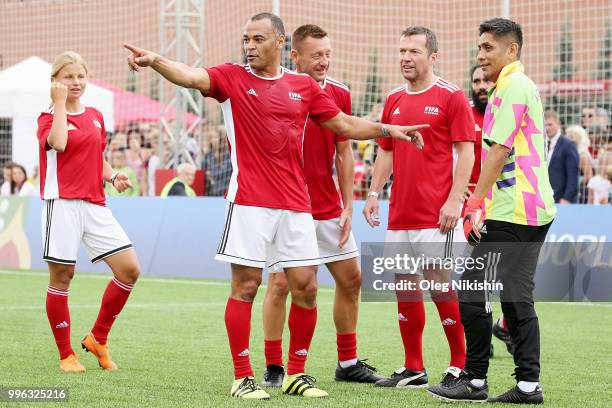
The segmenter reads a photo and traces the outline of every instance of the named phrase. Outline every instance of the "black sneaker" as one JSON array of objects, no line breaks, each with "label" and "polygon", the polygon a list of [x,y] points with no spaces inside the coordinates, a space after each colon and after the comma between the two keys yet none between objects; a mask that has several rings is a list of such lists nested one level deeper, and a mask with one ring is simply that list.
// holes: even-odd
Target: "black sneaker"
[{"label": "black sneaker", "polygon": [[504,393],[496,397],[489,398],[487,402],[495,403],[499,402],[500,403],[527,404],[543,404],[544,400],[542,390],[539,384],[533,392],[526,392],[522,391],[516,386]]},{"label": "black sneaker", "polygon": [[462,373],[462,370],[457,367],[451,366],[447,368],[443,374],[442,379],[440,383],[440,385],[445,386],[450,386],[460,378],[460,374]]},{"label": "black sneaker", "polygon": [[380,387],[412,388],[422,388],[428,386],[428,379],[426,371],[416,372],[406,369],[405,367],[401,367],[392,374],[390,378],[384,378],[376,382],[374,385]]},{"label": "black sneaker", "polygon": [[377,373],[377,369],[365,363],[366,359],[362,360],[357,360],[356,364],[349,367],[343,368],[338,364],[335,373],[335,381],[343,381],[363,383],[375,383],[380,380],[385,378]]},{"label": "black sneaker", "polygon": [[281,388],[285,374],[283,366],[273,365],[266,366],[267,367],[260,385],[263,387]]},{"label": "black sneaker", "polygon": [[428,388],[427,392],[434,396],[434,397],[447,402],[487,402],[488,394],[488,386],[486,382],[482,387],[477,387],[470,383],[471,379],[464,371],[458,377],[451,381],[450,380],[443,384],[435,385]]},{"label": "black sneaker", "polygon": [[493,335],[505,344],[508,352],[512,355],[514,355],[515,346],[512,340],[510,333],[504,328],[499,319],[493,324],[492,331]]}]

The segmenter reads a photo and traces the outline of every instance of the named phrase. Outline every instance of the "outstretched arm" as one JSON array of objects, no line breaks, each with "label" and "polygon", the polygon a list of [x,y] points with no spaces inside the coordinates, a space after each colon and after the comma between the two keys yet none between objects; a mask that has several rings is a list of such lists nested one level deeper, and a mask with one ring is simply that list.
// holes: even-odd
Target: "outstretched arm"
[{"label": "outstretched arm", "polygon": [[356,140],[365,140],[386,137],[391,137],[415,143],[418,148],[422,148],[424,144],[422,136],[417,130],[430,126],[427,124],[421,125],[407,126],[385,125],[387,124],[376,123],[341,112],[331,119],[321,124],[334,132]]},{"label": "outstretched arm", "polygon": [[142,68],[146,67],[150,67],[156,71],[169,81],[182,87],[198,89],[206,95],[210,88],[210,78],[207,71],[201,68],[191,67],[183,63],[171,60],[153,52],[128,44],[123,46],[131,52],[127,59],[129,67],[134,71],[138,71]]}]

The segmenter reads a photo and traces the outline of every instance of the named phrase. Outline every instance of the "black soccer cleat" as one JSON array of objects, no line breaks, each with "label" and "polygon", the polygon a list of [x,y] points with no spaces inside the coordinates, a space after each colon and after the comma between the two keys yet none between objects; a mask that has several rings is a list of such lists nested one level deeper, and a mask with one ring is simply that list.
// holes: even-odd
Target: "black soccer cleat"
[{"label": "black soccer cleat", "polygon": [[440,385],[446,386],[450,386],[451,385],[455,382],[459,380],[462,370],[457,367],[450,366],[444,371]]},{"label": "black soccer cleat", "polygon": [[510,334],[503,326],[498,318],[493,325],[492,330],[493,335],[505,344],[508,352],[512,355],[514,355],[515,347]]},{"label": "black soccer cleat", "polygon": [[267,367],[262,380],[260,384],[262,387],[279,388],[281,387],[284,379],[285,374],[283,366],[273,365],[266,366]]},{"label": "black soccer cleat", "polygon": [[482,387],[477,387],[471,383],[471,379],[465,372],[461,372],[458,378],[450,379],[438,385],[431,386],[426,391],[436,398],[448,402],[464,402],[483,403],[487,402],[488,394],[488,386],[486,382]]},{"label": "black soccer cleat", "polygon": [[516,386],[512,388],[504,393],[496,397],[489,398],[487,402],[496,403],[526,404],[543,404],[544,400],[542,390],[539,384],[533,392],[526,392],[522,391]]},{"label": "black soccer cleat", "polygon": [[405,367],[401,367],[394,372],[389,378],[384,378],[376,382],[374,385],[380,387],[412,388],[423,388],[428,386],[428,379],[426,371],[415,372],[407,369]]},{"label": "black soccer cleat", "polygon": [[343,368],[338,364],[335,373],[335,381],[342,381],[364,383],[375,383],[386,378],[378,374],[376,368],[373,367],[365,363],[366,359],[362,360],[357,360],[356,364],[349,367]]}]

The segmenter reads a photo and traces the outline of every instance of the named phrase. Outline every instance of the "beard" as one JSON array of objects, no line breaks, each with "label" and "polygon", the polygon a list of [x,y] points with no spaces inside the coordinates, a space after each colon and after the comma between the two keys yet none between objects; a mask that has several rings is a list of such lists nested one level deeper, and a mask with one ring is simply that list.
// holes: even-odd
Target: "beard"
[{"label": "beard", "polygon": [[482,101],[479,94],[477,94],[472,88],[471,93],[471,98],[473,103],[476,110],[482,113],[484,113],[486,109],[487,103],[487,101]]}]

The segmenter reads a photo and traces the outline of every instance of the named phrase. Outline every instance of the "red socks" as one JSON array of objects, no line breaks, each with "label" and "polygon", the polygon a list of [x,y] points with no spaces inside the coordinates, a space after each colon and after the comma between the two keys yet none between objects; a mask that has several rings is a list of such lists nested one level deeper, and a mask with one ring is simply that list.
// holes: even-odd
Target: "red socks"
[{"label": "red socks", "polygon": [[317,316],[317,308],[308,309],[300,307],[292,302],[289,315],[288,323],[290,334],[290,340],[288,361],[287,370],[287,375],[292,375],[304,372],[308,351],[315,331]]},{"label": "red socks", "polygon": [[424,371],[422,351],[422,337],[425,324],[425,309],[421,293],[421,300],[408,302],[398,301],[398,319],[400,331],[405,353],[405,360],[404,367],[412,371]]},{"label": "red socks", "polygon": [[225,310],[225,321],[229,342],[234,368],[234,378],[238,379],[254,375],[251,367],[249,355],[250,355],[249,349],[250,331],[252,303],[229,298]]},{"label": "red socks", "polygon": [[[346,334],[337,334],[337,339],[338,361],[347,361],[357,359],[357,344],[356,333],[350,333]],[[282,358],[282,339],[276,340],[264,340],[264,349],[266,364],[266,366],[274,365],[281,366],[283,365]]]},{"label": "red socks", "polygon": [[46,300],[46,309],[47,315],[60,356],[62,360],[74,353],[70,341],[70,318],[68,304],[68,298],[69,290],[56,288],[52,286],[48,286]]},{"label": "red socks", "polygon": [[264,340],[264,351],[266,363],[266,367],[272,365],[283,366],[282,357],[282,338],[277,340]]},{"label": "red socks", "polygon": [[107,343],[108,334],[114,322],[126,303],[134,285],[121,282],[114,277],[108,284],[103,296],[100,310],[92,331],[94,337],[99,344],[104,345]]},{"label": "red socks", "polygon": [[450,366],[454,366],[464,370],[466,358],[466,349],[464,332],[464,328],[462,324],[459,310],[459,306],[455,291],[450,291],[445,293],[441,293],[436,296],[432,296],[432,300],[435,302],[443,328],[445,332],[449,345],[451,357]]},{"label": "red socks", "polygon": [[337,332],[337,342],[338,360],[339,362],[357,359],[357,342],[356,333],[338,334]]}]

